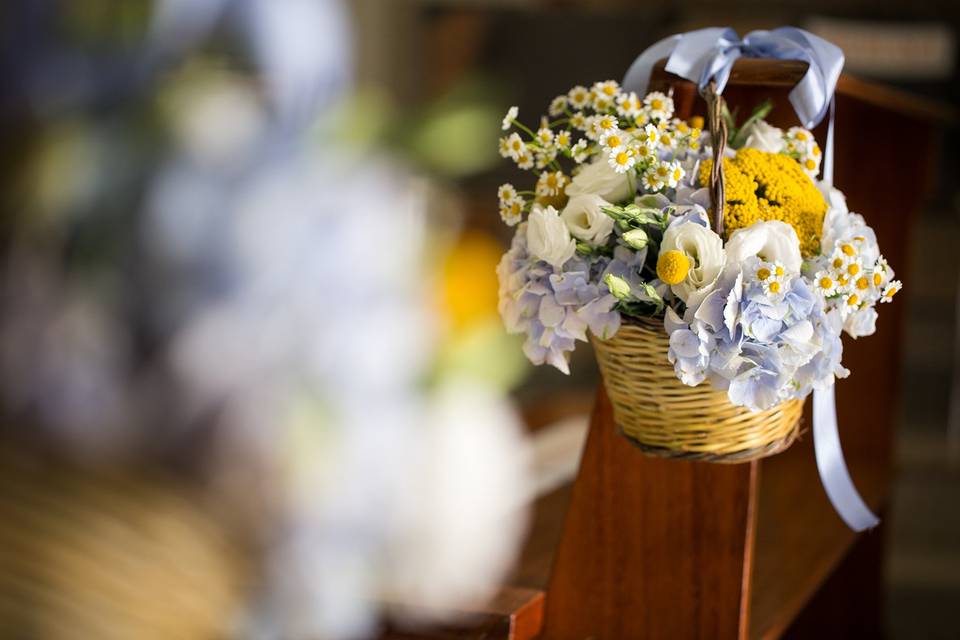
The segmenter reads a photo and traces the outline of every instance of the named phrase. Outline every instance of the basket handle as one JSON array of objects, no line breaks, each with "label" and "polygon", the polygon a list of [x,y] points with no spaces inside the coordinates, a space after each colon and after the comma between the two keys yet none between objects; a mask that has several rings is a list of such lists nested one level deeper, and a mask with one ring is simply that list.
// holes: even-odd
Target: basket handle
[{"label": "basket handle", "polygon": [[717,93],[715,81],[711,80],[706,89],[704,97],[707,103],[707,123],[713,149],[713,164],[710,179],[710,187],[713,206],[713,221],[714,231],[722,237],[724,226],[723,221],[725,199],[724,192],[725,179],[722,160],[725,152],[728,133],[727,123],[723,115],[724,102],[722,96]]}]

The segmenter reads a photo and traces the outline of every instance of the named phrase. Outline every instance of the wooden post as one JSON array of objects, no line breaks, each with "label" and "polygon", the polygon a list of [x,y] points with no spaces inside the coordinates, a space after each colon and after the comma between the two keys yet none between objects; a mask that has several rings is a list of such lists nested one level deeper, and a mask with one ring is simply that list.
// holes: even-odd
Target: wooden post
[{"label": "wooden post", "polygon": [[753,545],[756,525],[758,462],[730,465],[659,459],[644,455],[617,432],[609,401],[601,387],[548,588],[544,638],[746,638]]}]

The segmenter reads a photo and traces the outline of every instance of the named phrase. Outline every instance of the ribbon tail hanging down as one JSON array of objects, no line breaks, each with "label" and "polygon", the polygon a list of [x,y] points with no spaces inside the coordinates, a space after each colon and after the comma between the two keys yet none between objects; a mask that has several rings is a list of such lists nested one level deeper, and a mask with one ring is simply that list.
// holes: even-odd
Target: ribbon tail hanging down
[{"label": "ribbon tail hanging down", "polygon": [[835,405],[835,388],[832,384],[828,389],[816,389],[813,395],[813,437],[816,460],[821,481],[827,495],[838,514],[851,529],[858,532],[875,527],[880,520],[872,513],[856,489],[846,466],[840,442]]}]

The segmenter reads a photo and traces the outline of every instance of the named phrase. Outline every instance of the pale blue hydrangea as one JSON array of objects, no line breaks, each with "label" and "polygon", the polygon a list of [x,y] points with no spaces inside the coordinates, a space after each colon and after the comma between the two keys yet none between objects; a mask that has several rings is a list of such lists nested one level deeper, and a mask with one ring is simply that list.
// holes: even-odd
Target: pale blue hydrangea
[{"label": "pale blue hydrangea", "polygon": [[499,310],[509,333],[525,333],[524,353],[532,363],[537,365],[548,363],[565,373],[569,373],[569,356],[578,341],[587,341],[587,330],[605,340],[615,334],[620,325],[620,313],[615,310],[616,300],[602,283],[600,277],[610,260],[601,256],[586,257],[577,255],[567,261],[559,271],[545,262],[531,256],[526,246],[526,233],[522,229],[514,235],[510,250],[503,257],[497,268],[500,285]]},{"label": "pale blue hydrangea", "polygon": [[726,390],[731,403],[755,410],[767,409],[786,399],[804,397],[812,389],[830,384],[835,377],[844,377],[848,372],[840,364],[842,353],[839,314],[827,314],[822,300],[799,274],[786,274],[778,278],[780,288],[774,292],[757,277],[757,270],[766,265],[755,257],[737,268],[728,270],[715,289],[695,308],[687,308],[682,318],[672,309],[668,310],[664,325],[670,336],[669,358],[678,376],[685,384],[696,385],[708,378],[716,389]]}]

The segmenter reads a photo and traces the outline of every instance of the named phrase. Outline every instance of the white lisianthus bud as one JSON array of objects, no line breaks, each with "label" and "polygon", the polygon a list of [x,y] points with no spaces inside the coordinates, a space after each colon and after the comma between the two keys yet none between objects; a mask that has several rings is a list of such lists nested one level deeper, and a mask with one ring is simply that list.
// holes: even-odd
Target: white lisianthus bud
[{"label": "white lisianthus bud", "polygon": [[781,221],[759,221],[746,228],[735,231],[726,244],[727,263],[732,268],[736,268],[748,258],[756,256],[767,262],[780,262],[788,272],[795,274],[799,273],[802,261],[798,238],[793,227]]},{"label": "white lisianthus bud", "polygon": [[642,229],[638,228],[627,231],[622,235],[622,239],[632,248],[638,250],[644,249],[647,245],[649,241],[648,234]]},{"label": "white lisianthus bud", "polygon": [[613,229],[614,219],[603,212],[603,208],[612,206],[611,204],[596,194],[579,194],[570,198],[561,215],[571,234],[575,237],[594,246],[599,246],[606,241]]},{"label": "white lisianthus bud", "polygon": [[757,149],[761,151],[773,153],[779,153],[784,148],[783,135],[783,130],[769,124],[763,120],[757,120],[747,127],[742,134],[746,135],[744,147]]},{"label": "white lisianthus bud", "polygon": [[713,290],[726,262],[722,240],[714,231],[696,222],[691,221],[673,225],[666,230],[660,249],[661,255],[669,251],[678,251],[688,258],[690,267],[683,280],[671,286],[672,291],[691,308],[696,308],[705,297]]},{"label": "white lisianthus bud", "polygon": [[556,269],[560,269],[564,263],[572,257],[576,250],[576,242],[571,236],[566,225],[560,217],[556,209],[551,206],[544,208],[537,206],[530,213],[526,230],[528,248],[531,254],[548,263]]},{"label": "white lisianthus bud", "polygon": [[631,297],[631,289],[629,283],[624,279],[613,274],[607,274],[603,280],[613,296],[620,300],[625,300]]},{"label": "white lisianthus bud", "polygon": [[573,177],[571,182],[566,188],[566,194],[572,198],[582,194],[591,194],[596,195],[611,203],[620,203],[633,195],[634,191],[631,187],[626,173],[619,173],[610,167],[604,154],[600,154],[596,160],[586,165]]}]

